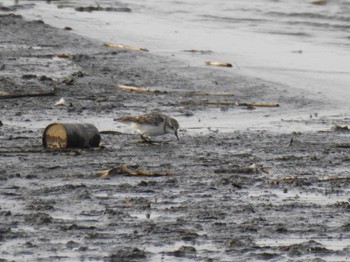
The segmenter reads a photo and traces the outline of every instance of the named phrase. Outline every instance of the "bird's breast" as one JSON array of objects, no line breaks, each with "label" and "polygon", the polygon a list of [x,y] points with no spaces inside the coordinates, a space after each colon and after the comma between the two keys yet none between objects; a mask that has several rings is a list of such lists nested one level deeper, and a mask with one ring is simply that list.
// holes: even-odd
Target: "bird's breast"
[{"label": "bird's breast", "polygon": [[135,123],[130,126],[135,129],[136,129],[138,133],[143,134],[147,136],[156,136],[165,134],[164,128],[163,125],[156,125],[158,126],[153,125],[141,124],[135,124]]}]

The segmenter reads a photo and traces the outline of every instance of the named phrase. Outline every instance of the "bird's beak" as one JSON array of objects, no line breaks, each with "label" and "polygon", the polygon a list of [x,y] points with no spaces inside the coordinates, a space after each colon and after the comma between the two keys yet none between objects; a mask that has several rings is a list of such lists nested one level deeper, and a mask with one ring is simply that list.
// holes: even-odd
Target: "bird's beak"
[{"label": "bird's beak", "polygon": [[178,133],[179,132],[175,131],[175,135],[177,138],[177,140],[179,140]]}]

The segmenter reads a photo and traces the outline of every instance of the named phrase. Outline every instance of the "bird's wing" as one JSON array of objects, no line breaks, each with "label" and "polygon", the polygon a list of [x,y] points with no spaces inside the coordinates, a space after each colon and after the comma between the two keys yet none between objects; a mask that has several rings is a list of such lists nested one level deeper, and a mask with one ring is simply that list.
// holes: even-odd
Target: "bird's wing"
[{"label": "bird's wing", "polygon": [[160,125],[158,124],[164,122],[165,118],[163,115],[156,113],[150,113],[152,114],[147,114],[141,115],[137,117],[136,116],[137,120],[136,122],[140,124],[144,124],[146,123],[152,125]]},{"label": "bird's wing", "polygon": [[161,114],[155,113],[151,113],[149,114],[145,114],[137,116],[124,116],[114,119],[116,121],[124,123],[133,123],[144,124],[146,123],[150,125],[157,125],[165,121],[165,116]]},{"label": "bird's wing", "polygon": [[122,122],[123,123],[127,123],[134,122],[136,121],[136,117],[130,116],[121,116],[123,117],[115,118],[114,121]]}]

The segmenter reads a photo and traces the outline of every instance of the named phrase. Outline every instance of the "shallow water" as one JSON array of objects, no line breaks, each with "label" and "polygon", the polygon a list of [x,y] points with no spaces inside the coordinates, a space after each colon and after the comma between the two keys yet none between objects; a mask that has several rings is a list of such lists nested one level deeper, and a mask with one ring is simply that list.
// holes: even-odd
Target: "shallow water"
[{"label": "shallow water", "polygon": [[[350,61],[347,57],[350,49],[350,2],[345,0],[330,1],[325,5],[312,5],[309,1],[299,0],[269,1],[263,0],[245,1],[241,0],[229,1],[205,1],[201,0],[181,1],[141,1],[132,0],[116,1],[97,1],[101,7],[129,7],[133,12],[76,12],[70,7],[96,5],[96,1],[61,1],[55,2],[60,8],[53,4],[34,1],[36,9],[20,10],[26,17],[41,19],[48,23],[58,27],[71,26],[76,33],[101,40],[147,47],[154,53],[176,57],[184,60],[191,65],[203,66],[203,60],[222,60],[234,63],[234,69],[223,69],[250,75],[279,83],[295,90],[307,90],[311,96],[316,96],[320,92],[326,97],[336,101],[329,109],[347,107],[345,103],[350,97]],[[181,52],[189,49],[214,51],[213,53],[201,55]],[[28,1],[18,1],[23,4]],[[336,104],[340,101],[341,105]]]},{"label": "shallow water", "polygon": [[[138,5],[138,1],[130,1],[131,8],[135,10],[136,16],[147,16],[147,24],[136,23],[134,32],[148,32],[141,35],[142,41],[149,41],[158,48],[170,53],[186,49],[213,50],[214,54],[204,57],[210,59],[227,60],[234,63],[235,69],[243,73],[275,82],[279,82],[294,89],[305,89],[313,93],[323,92],[325,96],[329,95],[336,100],[342,100],[346,94],[346,102],[350,97],[348,86],[350,82],[349,71],[350,63],[347,57],[350,47],[350,30],[349,26],[350,16],[350,5],[348,1],[333,1],[323,6],[316,6],[304,1],[263,1],[259,0],[251,1],[172,1],[165,4],[161,1],[149,1],[143,6]],[[193,55],[180,54],[181,57],[190,61],[196,60]],[[190,64],[201,65],[203,58]],[[122,27],[129,27],[124,23]]]},{"label": "shallow water", "polygon": [[[152,1],[142,2],[134,0],[117,1],[108,0],[97,2],[102,7],[129,7],[132,12],[77,12],[73,8],[83,6],[96,6],[96,1],[61,1],[49,3],[38,1],[18,1],[24,5],[34,3],[34,8],[17,9],[19,13],[30,19],[41,19],[51,25],[62,28],[66,26],[72,27],[74,33],[107,42],[119,43],[145,47],[153,53],[178,59],[190,66],[203,67],[206,60],[231,62],[234,68],[213,68],[213,74],[225,72],[234,78],[236,74],[254,77],[258,83],[260,79],[270,82],[275,86],[280,86],[279,91],[311,99],[317,102],[292,111],[282,105],[278,110],[260,109],[250,112],[240,110],[230,110],[226,112],[213,111],[196,114],[196,118],[201,119],[197,124],[192,119],[181,119],[183,128],[204,130],[208,128],[218,129],[222,131],[236,129],[263,129],[284,132],[289,130],[298,131],[320,130],[318,125],[306,125],[297,121],[282,123],[281,119],[298,120],[308,118],[310,114],[317,113],[324,116],[336,114],[347,114],[350,107],[348,101],[350,97],[350,62],[348,55],[350,48],[350,3],[344,0],[330,1],[325,5],[314,5],[306,1],[264,1],[260,0],[248,1],[205,1],[201,0],[181,1]],[[103,130],[115,125],[107,115],[108,121],[101,121]],[[213,52],[198,53],[184,52],[184,50],[209,50]],[[4,0],[4,4],[10,4],[14,1]]]}]

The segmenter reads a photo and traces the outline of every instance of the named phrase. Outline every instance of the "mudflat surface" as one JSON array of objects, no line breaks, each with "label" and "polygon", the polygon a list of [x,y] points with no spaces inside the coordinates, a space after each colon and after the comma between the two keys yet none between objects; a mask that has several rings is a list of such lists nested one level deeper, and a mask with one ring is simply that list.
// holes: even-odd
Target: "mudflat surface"
[{"label": "mudflat surface", "polygon": [[[346,261],[350,259],[349,186],[349,129],[333,126],[348,124],[348,119],[337,116],[325,119],[312,114],[308,120],[300,121],[300,125],[319,124],[324,131],[302,132],[245,131],[222,132],[219,128],[200,133],[190,128],[180,130],[180,142],[173,136],[164,137],[167,143],[153,145],[133,143],[139,137],[112,119],[123,114],[134,114],[157,110],[169,114],[186,123],[200,121],[196,114],[224,114],[228,109],[246,115],[263,109],[246,107],[230,108],[197,103],[208,98],[199,97],[193,92],[235,92],[235,102],[259,101],[280,103],[283,107],[263,110],[292,110],[303,106],[322,103],[303,98],[303,94],[288,92],[272,83],[233,74],[224,69],[210,68],[191,68],[182,63],[143,52],[109,48],[99,42],[82,38],[69,31],[52,28],[39,21],[26,21],[16,15],[0,15],[0,119],[2,123],[0,127],[0,258],[4,261],[54,261],[253,261]],[[44,127],[52,121],[61,121],[97,123],[102,133],[101,147],[93,149],[48,150],[41,146],[41,137]],[[117,84],[153,88],[159,92],[130,92],[116,88]],[[125,169],[125,165],[131,171],[140,170],[156,176],[139,176],[116,171]],[[102,177],[99,171],[113,168],[117,170]],[[66,106],[54,106],[62,96],[66,99]],[[216,100],[227,101],[227,97],[220,97]]]}]

